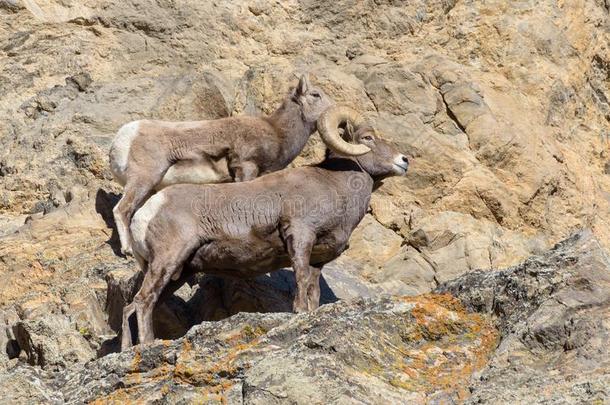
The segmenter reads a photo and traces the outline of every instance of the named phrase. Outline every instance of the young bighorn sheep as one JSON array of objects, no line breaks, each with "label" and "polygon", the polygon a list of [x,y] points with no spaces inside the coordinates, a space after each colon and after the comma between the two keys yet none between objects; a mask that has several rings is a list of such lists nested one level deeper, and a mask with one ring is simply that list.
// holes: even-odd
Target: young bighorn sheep
[{"label": "young bighorn sheep", "polygon": [[284,168],[300,153],[311,134],[316,131],[316,120],[334,102],[318,88],[311,85],[306,76],[302,76],[297,86],[274,113],[265,117],[238,116],[214,120],[187,122],[173,122],[146,120],[133,121],[120,128],[112,144],[109,155],[111,170],[115,178],[124,188],[124,195],[113,210],[123,254],[131,254],[131,239],[128,227],[133,214],[154,191],[172,184],[185,183],[201,184],[234,181],[240,182],[253,179],[260,175]]},{"label": "young bighorn sheep", "polygon": [[[132,345],[129,317],[136,312],[139,341],[145,343],[153,340],[152,312],[159,296],[170,280],[194,272],[238,278],[250,278],[291,265],[295,272],[297,288],[293,308],[297,313],[318,308],[320,295],[319,278],[322,267],[345,251],[351,233],[366,213],[372,191],[378,182],[388,176],[407,174],[408,160],[386,141],[377,138],[376,131],[364,124],[360,115],[346,107],[332,108],[319,119],[318,128],[330,149],[324,161],[318,165],[287,169],[266,175],[249,182],[205,185],[180,184],[164,189],[150,198],[135,214],[131,226],[134,242],[134,253],[145,275],[142,285],[131,303],[123,309],[122,350]],[[345,122],[354,124],[355,133],[348,124],[345,135],[359,144],[348,143],[339,135],[338,126]]]}]

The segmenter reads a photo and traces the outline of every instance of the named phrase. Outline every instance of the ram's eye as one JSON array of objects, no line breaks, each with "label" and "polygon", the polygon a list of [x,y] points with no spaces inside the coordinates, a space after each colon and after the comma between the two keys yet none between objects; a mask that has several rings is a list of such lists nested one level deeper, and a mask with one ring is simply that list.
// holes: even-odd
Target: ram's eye
[{"label": "ram's eye", "polygon": [[320,98],[321,96],[322,95],[318,92],[312,92],[311,95],[316,98]]},{"label": "ram's eye", "polygon": [[369,135],[365,136],[364,135],[363,139],[368,141],[372,141],[373,139],[373,137]]}]

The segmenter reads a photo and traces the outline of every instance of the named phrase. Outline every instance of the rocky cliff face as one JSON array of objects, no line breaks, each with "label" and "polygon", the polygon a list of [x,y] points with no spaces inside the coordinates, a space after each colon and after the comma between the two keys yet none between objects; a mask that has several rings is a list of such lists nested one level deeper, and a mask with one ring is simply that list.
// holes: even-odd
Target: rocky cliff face
[{"label": "rocky cliff face", "polygon": [[[192,1],[0,0],[0,279],[0,362],[3,397],[48,402],[112,399],[223,400],[251,402],[316,402],[320,397],[373,403],[380,395],[412,401],[518,401],[532,392],[547,400],[604,401],[608,370],[608,276],[610,164],[608,153],[610,130],[610,4],[601,0],[567,2],[537,1],[280,1],[196,2]],[[323,309],[312,315],[244,314],[211,324],[241,311],[280,312],[287,310],[295,283],[287,270],[252,281],[234,283],[203,276],[193,279],[161,304],[154,319],[158,337],[177,340],[120,355],[101,356],[116,350],[117,316],[140,282],[134,262],[118,256],[111,211],[120,193],[109,172],[106,152],[118,127],[137,117],[185,120],[271,112],[302,71],[339,102],[356,108],[414,159],[408,177],[390,180],[374,194],[369,213],[354,233],[347,253],[323,270]],[[295,165],[318,161],[324,151],[315,135]],[[507,270],[496,271],[540,254],[582,227],[591,231],[562,243],[552,252]],[[423,295],[433,291],[454,293],[463,304],[444,296]]]}]

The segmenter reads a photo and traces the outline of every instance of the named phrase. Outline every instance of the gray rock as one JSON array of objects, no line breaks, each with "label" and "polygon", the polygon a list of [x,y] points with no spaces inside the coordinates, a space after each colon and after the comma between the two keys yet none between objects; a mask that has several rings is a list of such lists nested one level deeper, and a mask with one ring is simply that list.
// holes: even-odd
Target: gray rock
[{"label": "gray rock", "polygon": [[47,372],[37,367],[26,366],[22,365],[14,366],[0,372],[0,391],[2,395],[2,400],[6,403],[21,405],[26,405],[34,403],[43,404],[60,404],[64,403],[62,393],[58,391],[51,386],[47,382],[51,375]]},{"label": "gray rock", "polygon": [[[9,359],[0,375],[0,396],[17,402],[78,403],[93,401],[194,402],[250,404],[331,402],[336,403],[375,403],[380,398],[393,403],[432,402],[506,403],[537,402],[593,403],[607,400],[610,285],[610,259],[590,232],[584,231],[557,245],[553,250],[505,270],[473,271],[441,285],[434,293],[411,297],[351,298],[324,305],[312,313],[297,315],[286,313],[241,313],[219,321],[203,321],[178,340],[162,340],[90,361],[92,350],[83,346],[87,340],[60,314],[45,321],[36,318],[17,321],[12,330],[24,357]],[[200,316],[222,317],[235,308],[281,310],[293,288],[291,278],[282,273],[232,285],[205,276],[177,289],[174,295],[156,309],[166,323],[188,307],[193,314],[189,322]],[[329,272],[328,285],[344,286],[333,290],[346,295],[381,293],[352,281],[337,268]],[[113,286],[107,302],[125,300],[137,284],[132,272],[122,283],[115,270],[107,278]],[[217,311],[203,310],[206,304]]]},{"label": "gray rock", "polygon": [[610,399],[610,374],[608,370],[610,359],[610,258],[589,231],[583,231],[558,244],[548,254],[530,258],[521,265],[501,271],[474,272],[442,285],[436,292],[450,292],[459,298],[467,308],[495,316],[502,335],[501,343],[479,378],[473,381],[471,403],[517,403],[522,402],[551,403],[602,403]]},{"label": "gray rock", "polygon": [[19,355],[20,349],[14,334],[12,326],[20,320],[16,310],[13,308],[9,308],[4,310],[0,311],[0,350],[0,360],[0,364],[7,364],[8,360],[15,358]]},{"label": "gray rock", "polygon": [[[56,389],[68,403],[94,400],[109,401],[125,401],[129,400],[178,402],[193,401],[260,404],[277,403],[370,403],[382,398],[393,403],[416,401],[429,397],[441,396],[450,400],[458,397],[466,377],[460,370],[464,367],[477,368],[475,364],[487,355],[496,332],[489,322],[477,315],[464,313],[455,300],[443,296],[417,299],[389,298],[343,301],[321,307],[318,311],[303,315],[242,313],[219,322],[205,322],[191,329],[185,337],[172,342],[160,341],[119,354],[112,354],[50,379],[46,383]],[[435,385],[436,378],[443,382]],[[454,353],[456,344],[461,347]]]},{"label": "gray rock", "polygon": [[62,369],[72,364],[85,362],[95,358],[95,351],[86,339],[89,332],[85,329],[77,330],[75,325],[66,317],[62,315],[48,315],[43,319],[25,320],[17,322],[13,327],[13,334],[18,345],[25,355],[27,362],[31,365],[54,370]]}]

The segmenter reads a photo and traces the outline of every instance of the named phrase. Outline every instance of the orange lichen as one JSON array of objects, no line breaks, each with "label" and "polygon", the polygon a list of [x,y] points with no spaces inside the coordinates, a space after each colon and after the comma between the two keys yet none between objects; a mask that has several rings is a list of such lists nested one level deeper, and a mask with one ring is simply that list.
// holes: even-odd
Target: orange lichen
[{"label": "orange lichen", "polygon": [[144,404],[145,400],[138,395],[139,388],[135,387],[130,388],[124,388],[118,389],[107,395],[94,400],[89,404],[96,405],[103,405],[114,404],[129,405]]},{"label": "orange lichen", "polygon": [[[396,389],[425,394],[444,392],[460,401],[468,397],[467,384],[473,373],[486,364],[498,341],[498,333],[487,316],[467,312],[458,300],[447,294],[441,295],[428,294],[423,296],[398,298],[400,301],[409,303],[404,316],[396,319],[394,326],[389,332],[376,335],[378,349],[372,351],[368,339],[358,340],[356,344],[367,345],[363,352],[367,355],[359,359],[354,359],[354,372],[361,373],[383,380]],[[127,387],[101,399],[104,403],[136,403],[148,398],[145,392],[136,390],[129,382],[142,378],[147,382],[156,382],[161,389],[156,394],[164,397],[170,392],[171,384],[187,384],[196,388],[199,396],[198,401],[226,403],[227,392],[234,384],[233,379],[247,363],[248,351],[256,350],[266,332],[263,328],[247,325],[239,329],[235,329],[217,336],[218,347],[206,355],[193,348],[193,344],[187,339],[183,340],[180,355],[175,365],[165,364],[146,372],[139,372],[141,357],[139,352],[135,353],[132,366],[135,375],[126,379]]]},{"label": "orange lichen", "polygon": [[226,392],[233,384],[225,383],[227,384],[220,384],[215,386],[209,387],[201,387],[198,391],[201,396],[200,400],[204,403],[208,403],[214,401],[218,402],[222,404],[228,404],[226,396]]},{"label": "orange lichen", "polygon": [[222,337],[227,346],[215,353],[214,360],[203,361],[199,358],[193,358],[185,353],[189,352],[183,350],[180,360],[176,365],[173,372],[173,376],[178,382],[198,386],[204,385],[210,387],[220,387],[222,393],[233,384],[230,380],[231,377],[239,373],[239,369],[235,363],[236,361],[243,352],[256,346],[261,340],[257,337],[267,332],[260,328],[253,328],[247,326],[236,333],[231,333]]},{"label": "orange lichen", "polygon": [[452,393],[459,399],[464,399],[470,394],[466,388],[468,380],[475,371],[483,367],[496,346],[499,336],[490,319],[479,314],[468,313],[457,299],[447,294],[427,294],[414,297],[401,297],[399,300],[413,304],[408,312],[412,317],[412,321],[397,324],[399,334],[402,340],[399,345],[392,345],[390,350],[384,355],[393,355],[395,359],[394,363],[389,365],[380,360],[373,360],[364,372],[386,379],[392,386],[409,391],[429,393],[441,391]]},{"label": "orange lichen", "polygon": [[134,350],[134,357],[131,364],[131,370],[135,372],[139,371],[139,368],[141,360],[141,353],[138,347],[137,346]]},{"label": "orange lichen", "polygon": [[182,343],[182,350],[181,352],[186,354],[192,350],[192,344],[188,339],[184,339]]},{"label": "orange lichen", "polygon": [[429,293],[416,296],[404,296],[399,298],[406,302],[412,302],[420,304],[432,304],[437,305],[445,309],[465,315],[467,314],[467,312],[459,300],[454,297],[450,294],[438,294]]}]

